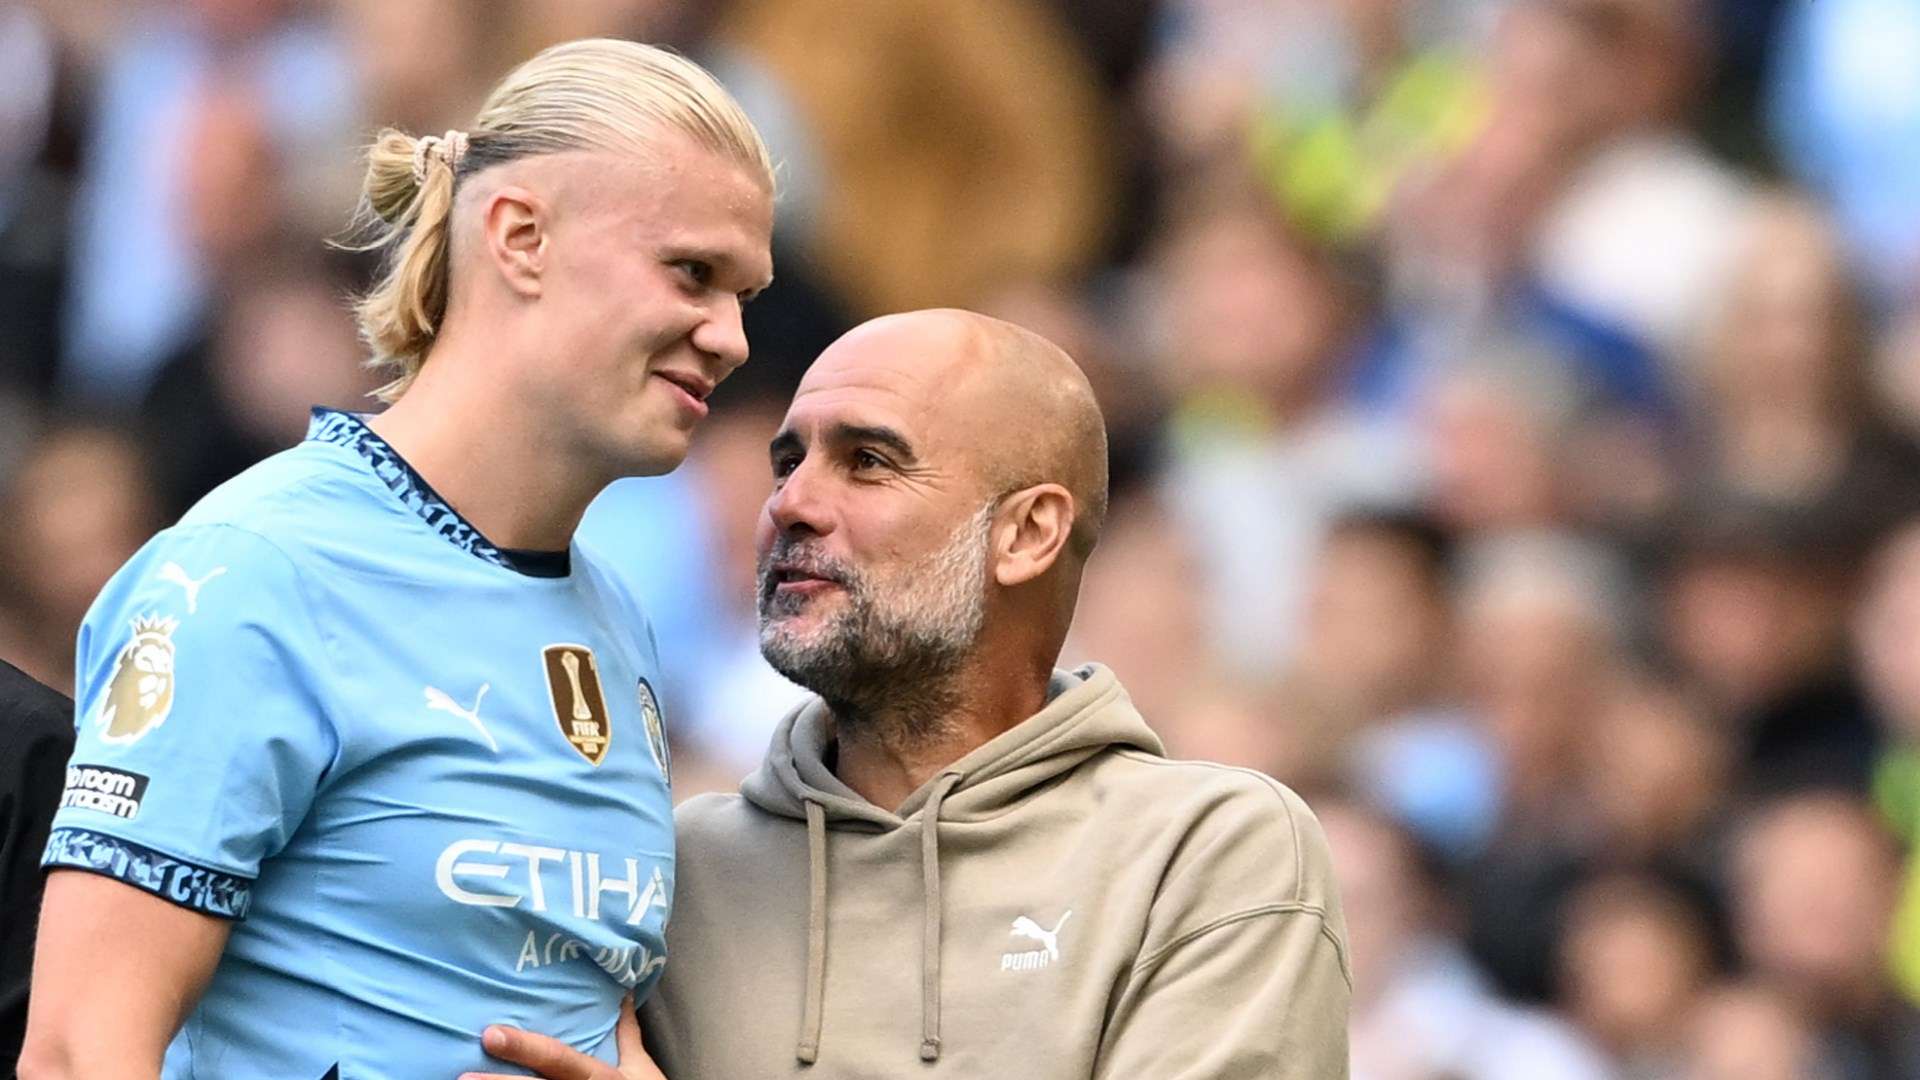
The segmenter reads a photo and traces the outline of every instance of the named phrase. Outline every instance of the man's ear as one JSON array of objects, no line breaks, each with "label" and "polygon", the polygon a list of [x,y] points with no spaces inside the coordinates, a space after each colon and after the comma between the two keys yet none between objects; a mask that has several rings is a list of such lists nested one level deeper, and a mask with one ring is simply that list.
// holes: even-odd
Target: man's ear
[{"label": "man's ear", "polygon": [[542,290],[542,278],[549,246],[549,208],[539,196],[521,186],[504,186],[488,195],[483,217],[485,247],[494,266],[510,289],[527,298],[538,297]]},{"label": "man's ear", "polygon": [[1027,583],[1045,574],[1055,563],[1069,540],[1075,517],[1073,497],[1066,488],[1058,484],[1047,483],[1019,490],[1004,499],[998,512],[993,537],[995,579],[1001,586],[1012,587]]}]

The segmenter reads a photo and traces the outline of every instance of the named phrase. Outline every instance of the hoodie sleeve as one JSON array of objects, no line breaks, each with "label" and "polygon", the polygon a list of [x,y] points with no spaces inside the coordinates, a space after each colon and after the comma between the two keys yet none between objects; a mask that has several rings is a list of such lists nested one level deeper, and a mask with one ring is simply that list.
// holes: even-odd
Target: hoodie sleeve
[{"label": "hoodie sleeve", "polygon": [[1168,870],[1142,950],[1116,995],[1094,1072],[1095,1080],[1226,1080],[1232,1078],[1326,1080],[1348,1076],[1347,1025],[1351,986],[1344,927],[1324,836],[1305,804],[1280,784],[1234,770],[1200,809],[1177,860]]}]

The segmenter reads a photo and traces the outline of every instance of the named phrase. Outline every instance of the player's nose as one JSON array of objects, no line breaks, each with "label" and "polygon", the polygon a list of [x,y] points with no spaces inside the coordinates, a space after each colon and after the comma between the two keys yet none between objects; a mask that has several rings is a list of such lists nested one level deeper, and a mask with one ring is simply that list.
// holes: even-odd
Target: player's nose
[{"label": "player's nose", "polygon": [[749,346],[744,326],[741,302],[738,297],[727,295],[717,300],[709,310],[706,318],[694,331],[693,344],[715,361],[712,374],[717,382],[724,379],[748,360]]}]

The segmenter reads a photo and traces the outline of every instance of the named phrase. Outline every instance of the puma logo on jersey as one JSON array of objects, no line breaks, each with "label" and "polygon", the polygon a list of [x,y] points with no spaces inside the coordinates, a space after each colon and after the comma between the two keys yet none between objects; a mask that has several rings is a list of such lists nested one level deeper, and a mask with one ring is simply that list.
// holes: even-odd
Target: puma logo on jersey
[{"label": "puma logo on jersey", "polygon": [[477,693],[471,708],[464,708],[449,695],[435,687],[427,686],[424,691],[427,708],[449,713],[467,721],[494,752],[498,753],[497,742],[482,722],[479,715],[480,706],[490,687],[490,683],[483,683]]},{"label": "puma logo on jersey", "polygon": [[162,566],[158,575],[161,581],[180,586],[186,594],[188,615],[197,614],[197,601],[200,590],[211,580],[227,572],[227,567],[223,566],[216,567],[199,579],[193,579],[178,562],[169,561]]},{"label": "puma logo on jersey", "polygon": [[1016,938],[1024,938],[1040,944],[1041,948],[1023,951],[1010,951],[1002,954],[1001,971],[1026,971],[1042,969],[1061,959],[1059,934],[1073,912],[1068,909],[1050,931],[1028,916],[1018,916],[1011,924],[1011,935]]}]

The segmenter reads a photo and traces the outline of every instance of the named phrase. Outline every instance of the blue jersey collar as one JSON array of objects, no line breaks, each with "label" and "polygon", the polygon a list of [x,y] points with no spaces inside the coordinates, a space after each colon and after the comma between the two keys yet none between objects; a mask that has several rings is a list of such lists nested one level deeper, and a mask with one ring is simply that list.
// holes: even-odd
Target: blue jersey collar
[{"label": "blue jersey collar", "polygon": [[494,544],[439,495],[395,449],[370,428],[359,414],[317,406],[313,411],[306,439],[347,447],[365,460],[379,479],[435,532],[457,547],[488,562],[529,576],[550,578],[565,577],[570,573],[570,551],[529,551],[502,548]]}]

